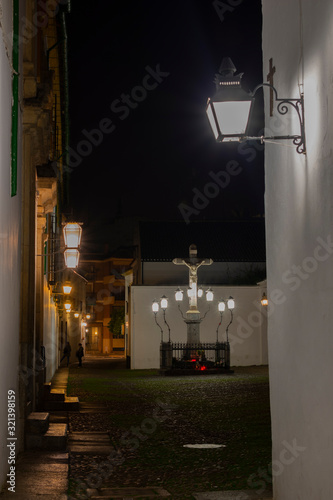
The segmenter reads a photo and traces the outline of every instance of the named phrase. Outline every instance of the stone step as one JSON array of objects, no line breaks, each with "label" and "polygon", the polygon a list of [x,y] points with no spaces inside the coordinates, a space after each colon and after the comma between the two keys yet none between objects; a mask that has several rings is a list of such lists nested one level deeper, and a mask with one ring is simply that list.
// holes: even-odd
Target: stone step
[{"label": "stone step", "polygon": [[64,411],[59,411],[51,413],[50,414],[50,420],[49,418],[50,423],[68,423],[68,412]]},{"label": "stone step", "polygon": [[31,412],[27,418],[26,423],[26,433],[31,434],[42,434],[46,433],[49,427],[50,417],[49,412]]},{"label": "stone step", "polygon": [[47,400],[50,401],[65,401],[65,390],[61,389],[51,389],[48,396]]},{"label": "stone step", "polygon": [[79,411],[80,407],[79,398],[77,397],[71,397],[65,396],[65,397],[64,401],[45,401],[44,404],[44,409],[47,411]]},{"label": "stone step", "polygon": [[87,455],[109,455],[113,449],[111,444],[109,432],[70,432],[68,438],[68,450],[73,453],[81,453]]},{"label": "stone step", "polygon": [[65,450],[67,446],[67,424],[62,424],[50,423],[47,431],[43,434],[26,434],[26,448],[30,450],[34,449],[43,450],[56,450],[58,451]]},{"label": "stone step", "polygon": [[193,497],[197,500],[242,500],[240,499],[249,500],[273,500],[272,492],[268,492],[258,493],[254,490],[230,490],[226,491],[206,492],[193,493]]},{"label": "stone step", "polygon": [[122,499],[127,498],[131,499],[138,498],[142,499],[155,498],[159,498],[170,497],[170,493],[162,487],[133,487],[113,488],[89,489],[86,491],[90,499],[93,500]]}]

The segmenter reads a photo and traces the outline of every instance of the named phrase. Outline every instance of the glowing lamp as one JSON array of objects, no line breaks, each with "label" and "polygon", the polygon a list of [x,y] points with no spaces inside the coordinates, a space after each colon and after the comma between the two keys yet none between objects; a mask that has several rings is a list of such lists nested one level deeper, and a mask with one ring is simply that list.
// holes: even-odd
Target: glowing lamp
[{"label": "glowing lamp", "polygon": [[210,302],[214,300],[214,294],[211,288],[209,288],[206,292],[206,299],[209,303]]},{"label": "glowing lamp", "polygon": [[168,300],[166,296],[164,294],[161,298],[161,308],[164,310],[166,310],[168,306]]},{"label": "glowing lamp", "polygon": [[79,318],[79,313],[75,312],[77,313],[74,313],[74,317],[77,318]]},{"label": "glowing lamp", "polygon": [[199,287],[198,290],[197,294],[200,299],[203,295],[203,291],[202,287]]},{"label": "glowing lamp", "polygon": [[77,249],[69,248],[70,249],[66,249],[64,253],[65,260],[65,264],[67,268],[75,268],[78,266],[79,258],[79,252]]},{"label": "glowing lamp", "polygon": [[72,287],[69,282],[66,282],[63,286],[63,293],[67,295],[71,293]]},{"label": "glowing lamp", "polygon": [[65,302],[64,305],[66,312],[70,312],[71,308],[71,303],[69,302]]},{"label": "glowing lamp", "polygon": [[[214,97],[208,99],[206,110],[208,119],[215,138],[218,142],[258,140],[262,143],[269,140],[292,140],[298,154],[306,154],[305,128],[304,125],[304,96],[302,92],[299,98],[279,98],[276,88],[270,83],[261,83],[250,93],[243,90],[241,86],[242,73],[235,75],[236,69],[230,58],[224,58],[219,69],[219,73],[215,75],[216,93]],[[295,111],[299,121],[300,131],[299,135],[291,135],[248,137],[248,131],[256,92],[261,88],[268,86],[270,89],[272,98],[275,97],[276,107],[277,112],[281,115],[285,115],[290,110]]]},{"label": "glowing lamp", "polygon": [[87,325],[88,324],[84,321],[81,322],[83,323],[81,323],[83,327],[86,327]]},{"label": "glowing lamp", "polygon": [[219,69],[219,73],[215,75],[216,95],[212,98],[209,97],[206,110],[209,122],[217,142],[237,141],[246,136],[248,128],[249,120],[254,100],[253,96],[242,89],[241,84],[242,74],[235,75],[236,69],[230,58],[224,58]]},{"label": "glowing lamp", "polygon": [[86,319],[89,319],[87,320],[91,319],[91,315],[89,314],[87,314],[86,317]]},{"label": "glowing lamp", "polygon": [[227,302],[227,305],[229,310],[233,310],[235,308],[235,304],[234,299],[230,296]]},{"label": "glowing lamp", "polygon": [[225,304],[224,300],[221,300],[220,302],[219,300],[218,307],[219,312],[224,312],[225,310],[226,305]]},{"label": "glowing lamp", "polygon": [[182,290],[179,288],[178,288],[175,293],[175,300],[178,301],[178,302],[183,300],[183,290]]},{"label": "glowing lamp", "polygon": [[265,293],[263,293],[261,301],[261,305],[264,306],[268,306],[268,299]]},{"label": "glowing lamp", "polygon": [[156,314],[159,310],[159,304],[155,299],[152,304],[152,309],[153,313],[155,313]]},{"label": "glowing lamp", "polygon": [[80,245],[82,233],[82,229],[80,225],[79,224],[75,222],[76,223],[68,223],[64,225],[63,231],[64,239],[66,247],[71,248],[78,248]]}]

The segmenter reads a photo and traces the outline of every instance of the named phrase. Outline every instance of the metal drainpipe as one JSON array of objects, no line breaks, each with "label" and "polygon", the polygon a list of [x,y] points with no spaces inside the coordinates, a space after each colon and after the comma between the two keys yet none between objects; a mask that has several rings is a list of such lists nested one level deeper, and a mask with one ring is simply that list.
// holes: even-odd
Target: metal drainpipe
[{"label": "metal drainpipe", "polygon": [[12,122],[11,145],[11,197],[15,196],[17,193],[17,162],[18,140],[18,105],[19,83],[19,77],[18,73],[19,69],[19,0],[13,0],[13,39],[12,60],[13,70],[12,93]]}]

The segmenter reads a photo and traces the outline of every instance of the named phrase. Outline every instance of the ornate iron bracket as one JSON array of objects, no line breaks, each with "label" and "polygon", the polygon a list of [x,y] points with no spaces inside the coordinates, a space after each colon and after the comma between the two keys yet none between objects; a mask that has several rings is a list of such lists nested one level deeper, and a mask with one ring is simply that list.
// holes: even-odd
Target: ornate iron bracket
[{"label": "ornate iron bracket", "polygon": [[300,98],[279,98],[277,91],[274,86],[268,83],[262,83],[257,86],[251,94],[253,98],[258,89],[266,86],[272,89],[275,95],[275,100],[277,103],[277,110],[279,114],[284,115],[289,112],[290,107],[294,109],[298,115],[300,126],[300,135],[271,136],[267,137],[262,136],[260,137],[246,137],[245,140],[261,140],[262,143],[266,140],[292,140],[296,148],[297,153],[302,154],[306,154],[305,130],[304,121],[304,96],[305,95],[301,94]]}]

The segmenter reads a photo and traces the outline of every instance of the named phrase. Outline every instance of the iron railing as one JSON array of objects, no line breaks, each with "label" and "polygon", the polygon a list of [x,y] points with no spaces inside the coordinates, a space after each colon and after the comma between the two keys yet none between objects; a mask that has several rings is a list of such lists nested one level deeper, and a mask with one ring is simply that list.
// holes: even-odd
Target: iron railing
[{"label": "iron railing", "polygon": [[161,369],[178,370],[197,370],[203,371],[213,369],[230,369],[230,346],[229,342],[201,343],[161,342],[160,349],[160,365]]}]

